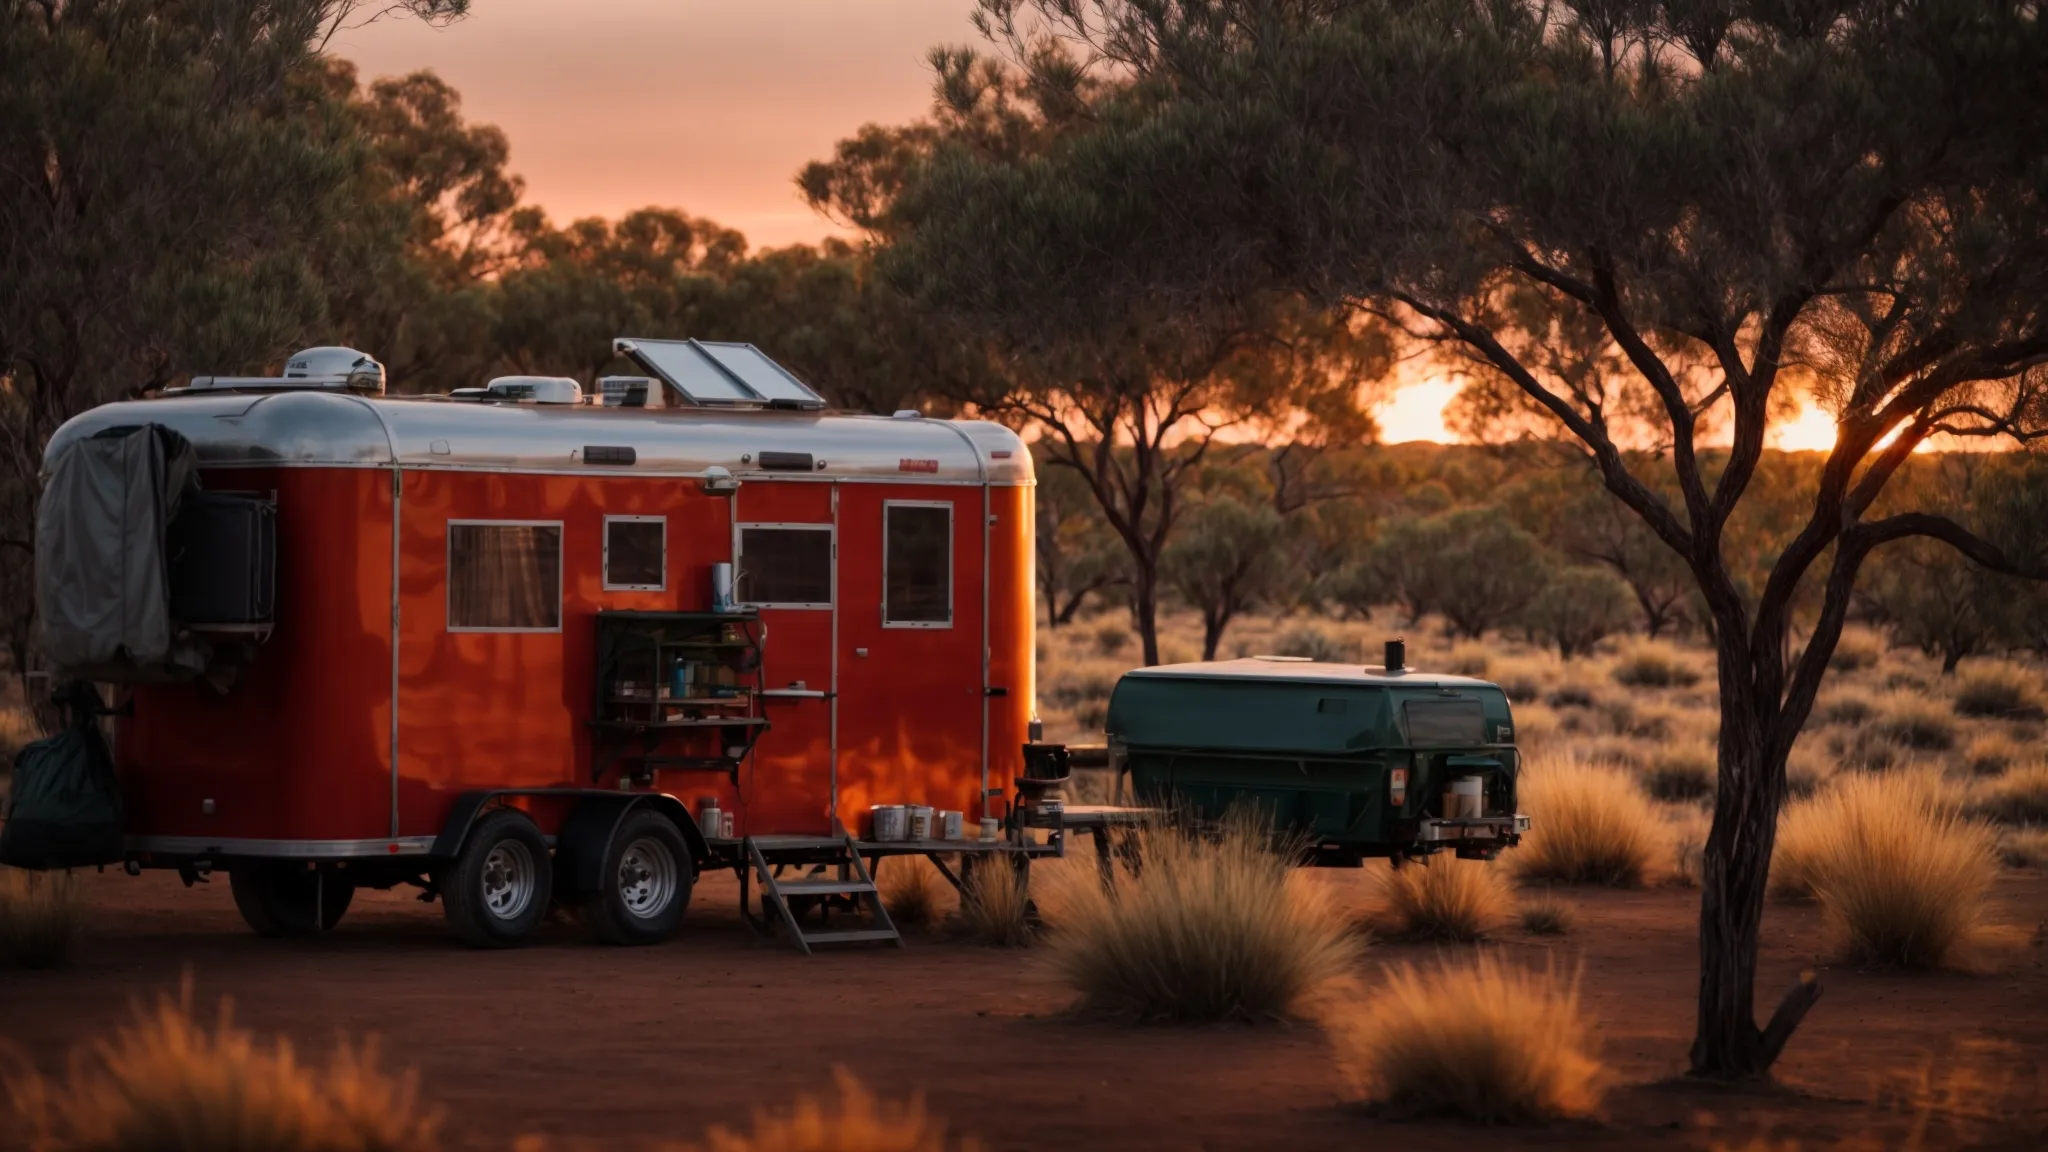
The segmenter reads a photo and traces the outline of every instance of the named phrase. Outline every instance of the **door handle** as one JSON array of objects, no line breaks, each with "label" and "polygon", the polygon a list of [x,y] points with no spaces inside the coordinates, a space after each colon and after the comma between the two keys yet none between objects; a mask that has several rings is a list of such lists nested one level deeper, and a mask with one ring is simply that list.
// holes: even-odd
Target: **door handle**
[{"label": "door handle", "polygon": [[985,697],[1007,697],[1007,687],[992,686],[990,687],[985,687],[984,692]]}]

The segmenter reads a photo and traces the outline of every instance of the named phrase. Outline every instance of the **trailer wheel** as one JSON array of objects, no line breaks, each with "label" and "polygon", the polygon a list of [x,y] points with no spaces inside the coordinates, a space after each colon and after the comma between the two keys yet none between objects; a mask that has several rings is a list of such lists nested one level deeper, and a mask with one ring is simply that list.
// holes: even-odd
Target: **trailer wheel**
[{"label": "trailer wheel", "polygon": [[236,907],[249,927],[260,937],[281,937],[330,930],[339,923],[352,901],[355,885],[347,878],[330,872],[324,873],[281,861],[235,867],[229,874],[230,888]]},{"label": "trailer wheel", "polygon": [[438,880],[448,925],[461,941],[479,948],[507,948],[521,943],[547,915],[552,892],[552,870],[547,842],[530,819],[515,809],[500,809],[482,816],[469,832],[460,852]]},{"label": "trailer wheel", "polygon": [[693,887],[693,864],[687,845],[672,821],[657,811],[640,810],[629,813],[616,829],[603,866],[601,891],[581,909],[587,927],[600,941],[620,945],[656,944],[671,935],[687,910]]}]

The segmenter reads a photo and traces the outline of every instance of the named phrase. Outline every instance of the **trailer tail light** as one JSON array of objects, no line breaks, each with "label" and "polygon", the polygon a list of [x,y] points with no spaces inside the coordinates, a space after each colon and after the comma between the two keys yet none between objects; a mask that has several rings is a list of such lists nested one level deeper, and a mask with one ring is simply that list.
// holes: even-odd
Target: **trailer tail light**
[{"label": "trailer tail light", "polygon": [[1389,774],[1389,798],[1392,805],[1397,808],[1405,807],[1408,776],[1408,769],[1404,767],[1393,767]]}]

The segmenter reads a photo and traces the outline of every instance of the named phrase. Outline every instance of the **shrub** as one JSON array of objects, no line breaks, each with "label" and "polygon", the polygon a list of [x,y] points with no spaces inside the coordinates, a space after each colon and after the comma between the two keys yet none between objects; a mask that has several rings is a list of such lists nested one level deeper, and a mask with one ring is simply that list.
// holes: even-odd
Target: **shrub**
[{"label": "shrub", "polygon": [[1354,661],[1353,647],[1327,630],[1312,624],[1304,624],[1291,627],[1278,635],[1274,641],[1274,654],[1286,656],[1304,657],[1319,662],[1345,663]]},{"label": "shrub", "polygon": [[1963,755],[1963,767],[1976,776],[1997,776],[2029,757],[2029,751],[2012,737],[1999,733],[1985,733],[1974,738],[1966,745]]},{"label": "shrub", "polygon": [[2029,824],[2048,823],[2048,763],[2036,762],[2007,772],[2004,776],[1980,782],[1975,787],[1970,807],[1975,815],[2009,824]]},{"label": "shrub", "polygon": [[922,857],[906,856],[891,862],[878,878],[878,885],[884,905],[892,921],[900,927],[924,927],[938,919],[946,885],[933,865]]},{"label": "shrub", "polygon": [[1592,1029],[1581,1009],[1577,978],[1507,967],[1497,956],[1484,954],[1459,961],[1442,960],[1424,970],[1405,963],[1389,971],[1384,990],[1327,1021],[1340,1063],[1363,1095],[1395,1113],[1451,1116],[1487,1122],[1526,1122],[1588,1116],[1598,1107],[1608,1075],[1596,1054]]},{"label": "shrub", "polygon": [[1120,655],[1129,647],[1132,637],[1130,630],[1124,623],[1113,620],[1105,620],[1095,626],[1091,634],[1095,649],[1100,656],[1111,657]]},{"label": "shrub", "polygon": [[1479,678],[1487,678],[1493,656],[1488,645],[1467,641],[1454,644],[1442,664],[1443,671],[1451,674]]},{"label": "shrub", "polygon": [[1829,669],[1834,672],[1849,673],[1876,666],[1888,648],[1881,636],[1866,629],[1848,628],[1841,633],[1829,661]]},{"label": "shrub", "polygon": [[1537,701],[1542,697],[1545,684],[1555,678],[1555,669],[1549,665],[1527,660],[1503,660],[1497,662],[1491,676],[1513,703],[1522,704]]},{"label": "shrub", "polygon": [[1631,644],[1624,648],[1611,670],[1612,677],[1623,685],[1640,688],[1686,688],[1698,684],[1702,677],[1675,647],[1662,642],[1645,640]]},{"label": "shrub", "polygon": [[161,998],[155,1012],[138,1012],[136,1021],[74,1061],[67,1078],[60,1082],[31,1073],[9,1081],[8,1090],[37,1149],[109,1152],[198,1149],[220,1152],[396,1152],[437,1147],[438,1117],[421,1109],[413,1074],[390,1077],[377,1070],[374,1043],[357,1050],[343,1042],[323,1075],[300,1065],[286,1041],[265,1046],[234,1026],[225,1000],[214,1029],[201,1028],[189,1015],[189,989],[179,1001]]},{"label": "shrub", "polygon": [[1662,866],[1670,857],[1669,829],[1631,775],[1621,770],[1568,757],[1532,760],[1519,780],[1519,799],[1531,818],[1531,830],[1509,857],[1518,876],[1530,880],[1614,886],[1636,886]]},{"label": "shrub", "polygon": [[1569,566],[1551,571],[1542,587],[1522,613],[1521,624],[1532,634],[1555,648],[1563,661],[1590,652],[1599,642],[1625,629],[1635,608],[1628,586],[1607,569],[1595,566]]},{"label": "shrub", "polygon": [[1551,936],[1567,934],[1572,928],[1575,921],[1575,912],[1570,904],[1547,896],[1524,902],[1519,913],[1519,922],[1524,931],[1532,935]]},{"label": "shrub", "polygon": [[1437,855],[1377,874],[1375,886],[1383,905],[1372,923],[1385,934],[1409,939],[1465,942],[1476,941],[1505,921],[1513,905],[1513,895],[1500,871],[1487,862],[1461,861],[1450,855]]},{"label": "shrub", "polygon": [[1696,801],[1714,794],[1718,768],[1713,750],[1700,748],[1672,748],[1664,751],[1653,760],[1643,778],[1645,787],[1653,798],[1669,802]]},{"label": "shrub", "polygon": [[1323,889],[1294,867],[1291,856],[1274,850],[1264,829],[1243,821],[1230,821],[1219,837],[1199,837],[1159,825],[1135,833],[1137,868],[1121,863],[1106,887],[1094,868],[1051,869],[1047,873],[1048,899],[1056,910],[1055,931],[1048,936],[1055,971],[1081,995],[1077,1007],[1085,1013],[1149,1022],[1186,1022],[1270,1018],[1293,1014],[1325,984],[1350,972],[1361,945]]},{"label": "shrub", "polygon": [[0,967],[27,968],[53,968],[68,964],[72,960],[83,919],[83,909],[74,878],[68,873],[43,873],[0,867]]},{"label": "shrub", "polygon": [[2007,662],[1985,662],[1966,666],[1957,674],[1954,695],[1955,712],[1969,716],[2017,719],[2039,719],[2048,714],[2037,677],[2024,666]]},{"label": "shrub", "polygon": [[842,1067],[834,1070],[839,1099],[828,1104],[806,1096],[786,1118],[757,1112],[750,1132],[742,1134],[717,1126],[706,1135],[705,1152],[949,1152],[970,1152],[981,1146],[972,1140],[948,1141],[945,1123],[930,1116],[921,1097],[914,1096],[907,1104],[894,1105],[880,1100]]},{"label": "shrub", "polygon": [[956,923],[967,936],[981,943],[1002,947],[1018,947],[1032,943],[1034,933],[1030,918],[1031,904],[1026,876],[1016,870],[1000,855],[980,861],[964,879]]},{"label": "shrub", "polygon": [[1086,702],[1104,702],[1110,696],[1122,674],[1122,666],[1112,663],[1094,662],[1065,668],[1050,678],[1047,695],[1056,703],[1069,707]]},{"label": "shrub", "polygon": [[1815,748],[1804,743],[1795,746],[1788,760],[1786,771],[1787,789],[1790,796],[1803,799],[1814,794],[1833,775],[1833,765]]},{"label": "shrub", "polygon": [[1907,689],[1889,693],[1878,703],[1877,714],[1869,729],[1875,735],[1916,751],[1944,751],[1954,747],[1959,730],[1952,714],[1927,697]]},{"label": "shrub", "polygon": [[1964,819],[1943,797],[1939,779],[1906,773],[1881,776],[1843,777],[1822,794],[1787,811],[1772,869],[1771,886],[1780,893],[1808,890],[1819,904],[1829,940],[1844,960],[1921,970],[1943,966],[1979,933],[1988,892],[1996,871],[1992,837],[1985,827]]},{"label": "shrub", "polygon": [[1583,684],[1566,682],[1556,685],[1544,698],[1545,703],[1554,708],[1592,708],[1597,701],[1597,697],[1590,687]]},{"label": "shrub", "polygon": [[1823,697],[1816,710],[1823,723],[1841,725],[1858,725],[1867,721],[1876,713],[1875,705],[1868,695],[1859,692],[1844,690],[1835,692]]}]

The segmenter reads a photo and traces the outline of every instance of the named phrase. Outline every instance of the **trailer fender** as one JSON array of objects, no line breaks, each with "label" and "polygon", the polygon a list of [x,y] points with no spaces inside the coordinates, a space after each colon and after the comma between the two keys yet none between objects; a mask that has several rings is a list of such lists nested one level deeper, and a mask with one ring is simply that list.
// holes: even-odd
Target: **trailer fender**
[{"label": "trailer fender", "polygon": [[675,824],[698,868],[708,858],[709,850],[701,831],[681,801],[671,795],[659,793],[631,795],[596,793],[578,803],[564,822],[558,837],[555,857],[556,889],[566,904],[596,896],[604,883],[603,870],[616,830],[630,812],[646,807],[660,812]]}]

